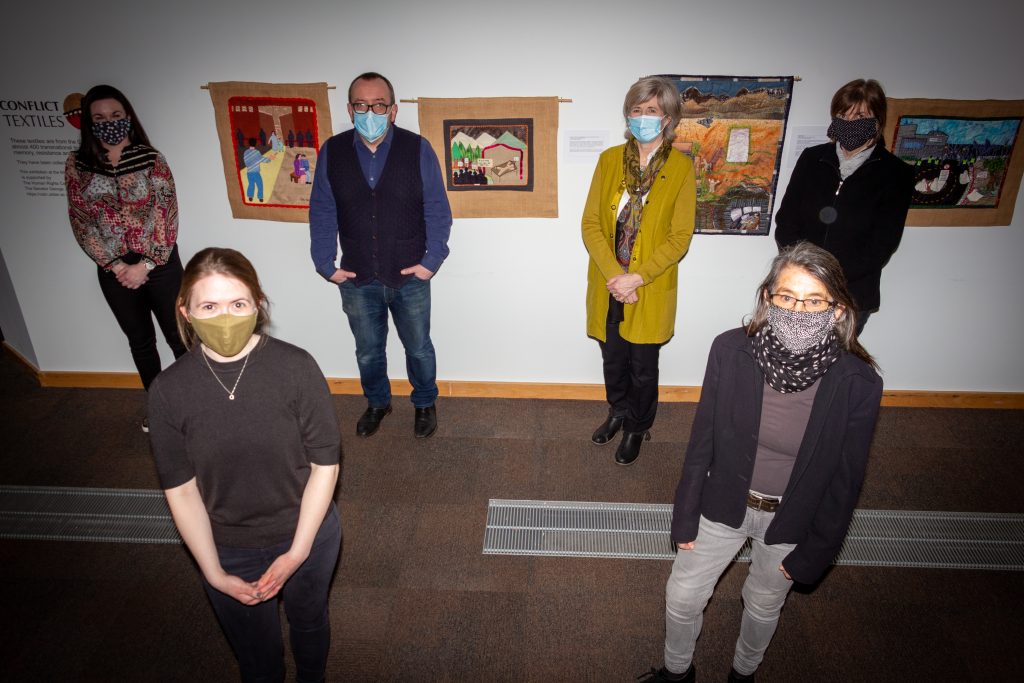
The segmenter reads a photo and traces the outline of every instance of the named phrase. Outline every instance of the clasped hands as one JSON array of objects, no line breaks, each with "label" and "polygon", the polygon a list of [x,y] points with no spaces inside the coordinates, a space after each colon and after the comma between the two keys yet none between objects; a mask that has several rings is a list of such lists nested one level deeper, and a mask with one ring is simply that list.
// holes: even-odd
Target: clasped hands
[{"label": "clasped hands", "polygon": [[639,274],[633,273],[624,273],[615,276],[608,280],[606,285],[608,290],[615,299],[615,300],[625,304],[632,304],[638,302],[638,296],[635,291],[644,284],[643,279]]},{"label": "clasped hands", "polygon": [[273,599],[280,591],[288,580],[305,560],[305,556],[300,559],[289,551],[277,557],[260,578],[253,582],[248,582],[238,576],[223,572],[219,575],[209,582],[213,587],[245,605],[253,605]]},{"label": "clasped hands", "polygon": [[115,275],[119,283],[126,288],[133,290],[137,289],[148,281],[149,271],[146,267],[145,262],[141,261],[131,266],[120,261],[110,269]]}]

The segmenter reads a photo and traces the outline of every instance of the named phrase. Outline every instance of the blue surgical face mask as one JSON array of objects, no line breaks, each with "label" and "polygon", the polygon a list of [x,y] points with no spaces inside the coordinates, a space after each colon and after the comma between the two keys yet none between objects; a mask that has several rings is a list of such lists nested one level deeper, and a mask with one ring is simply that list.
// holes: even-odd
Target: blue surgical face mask
[{"label": "blue surgical face mask", "polygon": [[652,141],[660,135],[662,131],[662,119],[665,117],[648,116],[645,115],[641,116],[630,117],[627,119],[630,132],[640,143],[648,143]]},{"label": "blue surgical face mask", "polygon": [[388,125],[388,114],[377,114],[371,111],[360,113],[354,113],[354,126],[358,133],[367,141],[372,143],[378,140],[386,133]]}]

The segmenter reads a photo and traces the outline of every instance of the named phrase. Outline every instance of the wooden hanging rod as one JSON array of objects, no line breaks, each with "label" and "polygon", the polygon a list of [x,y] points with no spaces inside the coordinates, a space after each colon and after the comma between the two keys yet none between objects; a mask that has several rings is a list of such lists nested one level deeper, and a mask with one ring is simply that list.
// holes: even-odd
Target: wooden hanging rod
[{"label": "wooden hanging rod", "polygon": [[[415,99],[400,99],[399,102],[402,103],[407,103],[418,104],[418,99],[414,98]],[[557,98],[558,102],[563,103],[571,103],[574,101],[570,98],[562,98]],[[487,99],[486,97],[482,99]]]},{"label": "wooden hanging rod", "polygon": [[[207,90],[209,89],[209,84],[205,84],[200,86],[200,89]],[[333,90],[337,88],[337,86],[329,85],[327,87],[328,90]]]}]

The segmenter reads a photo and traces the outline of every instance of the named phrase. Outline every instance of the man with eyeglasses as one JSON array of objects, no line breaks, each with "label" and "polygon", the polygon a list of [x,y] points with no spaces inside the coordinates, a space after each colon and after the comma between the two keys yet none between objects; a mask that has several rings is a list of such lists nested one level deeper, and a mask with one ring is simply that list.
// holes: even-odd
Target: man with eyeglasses
[{"label": "man with eyeglasses", "polygon": [[[319,150],[310,202],[311,257],[318,274],[339,287],[343,308],[354,336],[361,384],[369,405],[355,426],[357,436],[368,437],[377,432],[384,417],[391,412],[391,395],[386,356],[389,310],[405,350],[408,378],[413,387],[411,400],[415,408],[414,434],[418,439],[432,436],[437,426],[435,402],[437,397],[435,352],[430,337],[430,281],[449,253],[447,242],[453,220],[437,158],[426,139],[394,125],[397,109],[393,86],[387,78],[373,71],[356,76],[349,87],[347,110],[355,128],[332,137]],[[340,265],[335,264],[339,243],[342,251]]]}]

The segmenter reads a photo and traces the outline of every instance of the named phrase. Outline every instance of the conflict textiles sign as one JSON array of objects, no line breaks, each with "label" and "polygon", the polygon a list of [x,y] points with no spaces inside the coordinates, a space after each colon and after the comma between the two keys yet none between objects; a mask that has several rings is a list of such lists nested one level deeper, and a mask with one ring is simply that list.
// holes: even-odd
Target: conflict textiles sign
[{"label": "conflict textiles sign", "polygon": [[246,82],[209,83],[222,159],[228,199],[234,218],[297,222],[307,223],[312,181],[321,144],[332,134],[332,128],[326,83],[278,84]]}]

